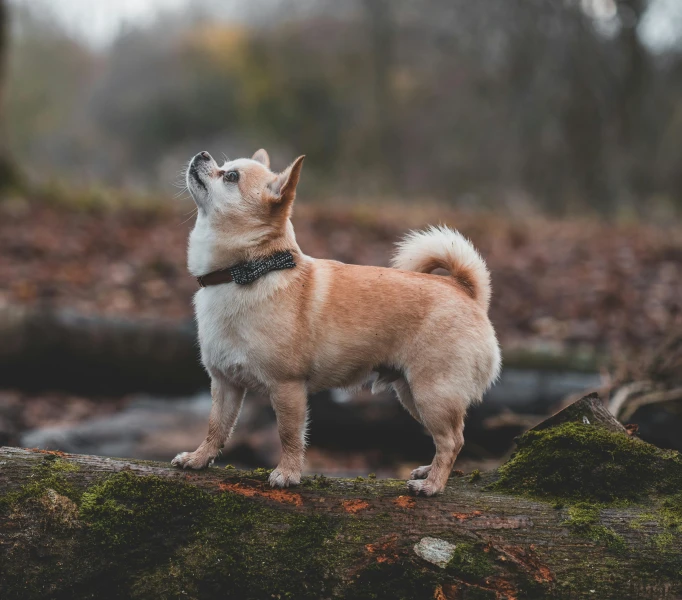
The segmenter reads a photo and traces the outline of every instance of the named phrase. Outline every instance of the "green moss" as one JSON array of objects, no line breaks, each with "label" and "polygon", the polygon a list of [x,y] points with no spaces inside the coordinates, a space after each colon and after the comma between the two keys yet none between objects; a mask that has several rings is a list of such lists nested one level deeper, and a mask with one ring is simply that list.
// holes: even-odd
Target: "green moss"
[{"label": "green moss", "polygon": [[83,493],[80,508],[80,514],[82,519],[101,542],[111,547],[138,544],[142,541],[162,532],[168,526],[170,521],[188,521],[209,505],[209,495],[193,486],[180,482],[153,476],[142,477],[130,471],[123,471],[112,476]]},{"label": "green moss", "polygon": [[569,507],[568,511],[569,519],[563,523],[569,526],[576,530],[586,528],[599,522],[600,508],[598,505],[593,505],[585,503],[580,503],[573,506]]},{"label": "green moss", "polygon": [[682,532],[682,493],[678,493],[665,498],[659,511],[660,520],[663,525],[678,532]]},{"label": "green moss", "polygon": [[56,455],[50,454],[46,454],[44,460],[45,462],[49,464],[49,467],[52,472],[76,472],[80,471],[80,466],[74,463],[69,462],[57,457]]},{"label": "green moss", "polygon": [[[132,585],[133,597],[207,597],[217,595],[221,597],[245,599],[293,598],[316,599],[327,596],[336,581],[334,570],[340,555],[344,550],[342,545],[332,543],[341,524],[339,519],[274,510],[234,494],[225,493],[210,497],[210,503],[196,523],[191,541],[177,550],[166,562],[138,576]],[[258,528],[261,543],[255,545],[251,543],[253,528]]]},{"label": "green moss", "polygon": [[499,479],[491,486],[496,489],[538,498],[561,500],[607,502],[638,499],[652,492],[667,492],[680,489],[682,485],[682,461],[678,453],[661,450],[642,441],[592,425],[570,422],[544,430],[527,432],[518,440],[518,450],[508,462],[499,469]]},{"label": "green moss", "polygon": [[311,488],[316,489],[325,489],[331,487],[331,481],[326,477],[322,474],[316,474],[313,476],[304,478],[302,482],[302,486]]},{"label": "green moss", "polygon": [[638,530],[642,529],[643,525],[647,523],[656,522],[658,519],[654,513],[650,512],[644,512],[640,513],[628,523],[629,527],[633,529]]},{"label": "green moss", "polygon": [[446,568],[447,571],[459,578],[467,580],[481,580],[493,574],[494,572],[494,565],[488,555],[480,544],[476,545],[471,543],[464,542],[457,545],[454,553]]},{"label": "green moss", "polygon": [[627,546],[623,537],[610,528],[599,524],[601,508],[599,505],[595,505],[584,503],[578,503],[568,509],[569,518],[562,524],[569,528],[575,534],[579,536],[604,545],[615,552],[622,552],[626,550]]},{"label": "green moss", "polygon": [[671,547],[674,541],[674,537],[672,533],[668,532],[665,532],[654,536],[653,541],[654,544],[659,551],[664,551]]},{"label": "green moss", "polygon": [[470,475],[469,481],[472,483],[477,481],[481,479],[481,474],[479,469],[474,469]]},{"label": "green moss", "polygon": [[71,500],[76,501],[80,500],[80,492],[70,483],[64,474],[80,470],[79,466],[47,453],[44,460],[31,471],[30,481],[19,489],[5,494],[0,497],[0,515],[6,513],[16,505],[31,499],[38,499],[45,495],[48,489],[55,490],[60,496],[65,496]]}]

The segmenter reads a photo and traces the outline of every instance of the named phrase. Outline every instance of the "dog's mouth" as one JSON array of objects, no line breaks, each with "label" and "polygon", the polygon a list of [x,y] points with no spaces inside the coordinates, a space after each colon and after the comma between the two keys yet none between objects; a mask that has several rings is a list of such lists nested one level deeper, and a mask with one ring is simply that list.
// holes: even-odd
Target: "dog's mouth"
[{"label": "dog's mouth", "polygon": [[208,190],[204,179],[209,176],[214,169],[215,165],[214,160],[208,152],[204,151],[197,154],[192,160],[189,166],[187,174],[188,182],[191,191],[191,184],[194,183],[206,193]]},{"label": "dog's mouth", "polygon": [[207,188],[201,177],[198,169],[194,161],[190,164],[189,171],[189,177],[200,187],[205,191],[207,191]]}]

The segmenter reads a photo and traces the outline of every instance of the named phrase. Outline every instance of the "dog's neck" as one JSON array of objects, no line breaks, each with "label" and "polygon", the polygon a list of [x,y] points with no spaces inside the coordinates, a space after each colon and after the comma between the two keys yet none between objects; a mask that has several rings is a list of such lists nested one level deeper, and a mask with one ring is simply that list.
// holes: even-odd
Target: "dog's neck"
[{"label": "dog's neck", "polygon": [[188,268],[191,274],[197,277],[242,263],[266,258],[283,251],[290,251],[293,255],[295,260],[301,255],[301,251],[297,243],[291,222],[288,219],[281,232],[276,235],[270,235],[245,239],[240,239],[238,235],[232,237],[220,232],[216,232],[205,217],[199,216],[189,239],[188,256]]}]

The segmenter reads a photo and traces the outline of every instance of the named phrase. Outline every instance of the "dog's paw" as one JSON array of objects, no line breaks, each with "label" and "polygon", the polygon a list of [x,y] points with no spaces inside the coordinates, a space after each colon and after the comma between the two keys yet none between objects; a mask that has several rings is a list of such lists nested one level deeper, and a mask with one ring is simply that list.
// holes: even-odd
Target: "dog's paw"
[{"label": "dog's paw", "polygon": [[425,479],[431,471],[431,465],[426,465],[413,470],[410,475],[410,479],[414,480],[417,479]]},{"label": "dog's paw", "polygon": [[441,493],[443,489],[438,489],[434,483],[425,479],[420,479],[416,480],[411,480],[407,481],[407,485],[408,489],[413,495],[431,496]]},{"label": "dog's paw", "polygon": [[215,458],[204,454],[200,454],[196,452],[183,452],[177,455],[171,462],[172,466],[188,469],[197,469],[195,470],[203,469],[213,464]]},{"label": "dog's paw", "polygon": [[291,471],[278,467],[269,475],[269,482],[272,487],[281,488],[285,488],[291,486],[298,485],[301,480],[301,473]]}]

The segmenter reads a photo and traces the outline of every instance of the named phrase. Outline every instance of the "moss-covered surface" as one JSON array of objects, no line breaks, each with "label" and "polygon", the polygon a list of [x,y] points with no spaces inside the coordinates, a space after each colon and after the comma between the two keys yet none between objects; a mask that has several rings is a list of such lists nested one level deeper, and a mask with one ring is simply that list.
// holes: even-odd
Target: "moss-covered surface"
[{"label": "moss-covered surface", "polygon": [[[31,455],[24,466],[22,484],[0,496],[0,589],[2,598],[237,598],[241,599],[302,598],[387,599],[512,598],[582,597],[621,598],[625,584],[635,597],[674,597],[682,592],[682,518],[681,491],[673,491],[677,456],[643,449],[625,437],[625,447],[648,460],[670,461],[673,467],[648,464],[668,476],[665,481],[645,483],[641,495],[627,482],[624,494],[601,494],[579,464],[580,481],[587,482],[589,500],[573,493],[560,495],[568,481],[560,477],[549,493],[537,493],[542,484],[525,474],[512,489],[521,498],[489,490],[496,474],[481,473],[479,479],[455,478],[442,499],[413,499],[406,495],[405,482],[374,480],[342,480],[319,477],[305,478],[301,488],[275,494],[267,485],[268,470],[240,472],[235,469],[214,469],[198,474],[177,473],[153,463],[133,463],[135,469],[90,468],[87,463],[51,455]],[[423,536],[436,537],[456,546],[445,569],[420,558],[413,547]],[[580,432],[578,441],[586,439],[583,430],[561,426],[561,435],[543,437],[543,450],[572,431]],[[492,487],[507,486],[514,471],[506,472]],[[583,456],[583,450],[570,446],[574,456]],[[543,467],[544,456],[538,453],[535,460]],[[528,500],[531,495],[551,502]]]},{"label": "moss-covered surface", "polygon": [[[0,586],[3,600],[41,598],[205,598],[272,599],[364,598],[418,600],[456,592],[463,598],[500,598],[496,581],[504,581],[503,590],[512,589],[521,597],[531,597],[512,579],[522,584],[528,579],[480,542],[475,543],[447,522],[438,533],[457,547],[445,570],[419,558],[411,548],[420,538],[418,531],[403,538],[393,534],[397,516],[414,508],[413,502],[391,504],[364,520],[354,512],[334,511],[317,514],[255,499],[250,490],[259,490],[269,499],[263,480],[268,472],[235,473],[251,487],[234,488],[224,483],[210,489],[174,478],[142,475],[131,470],[95,476],[82,490],[67,475],[79,475],[78,465],[52,457],[38,461],[22,487],[4,495],[0,530],[6,543],[0,545]],[[372,489],[365,490],[366,482],[351,481],[341,486],[318,476],[307,481],[308,486],[327,501],[342,502],[335,497],[361,486],[365,498],[377,498],[378,487],[396,499],[394,482],[371,481]]]},{"label": "moss-covered surface", "polygon": [[656,493],[672,493],[682,490],[682,459],[677,452],[661,450],[642,441],[592,425],[569,422],[548,429],[537,431],[531,430],[519,438],[517,451],[511,459],[499,469],[499,478],[493,488],[536,498],[578,502],[602,502],[607,503],[640,499]]},{"label": "moss-covered surface", "polygon": [[[615,569],[626,564],[644,580],[682,583],[682,461],[678,452],[662,450],[625,434],[609,431],[599,426],[570,422],[542,430],[531,430],[519,438],[517,452],[499,469],[497,478],[489,485],[489,489],[551,502],[557,511],[565,516],[562,525],[574,536],[605,548],[600,568],[586,562],[582,573],[574,569],[560,584],[557,589],[573,590],[586,587],[588,581],[595,591],[595,597],[618,597],[613,575]],[[627,530],[635,530],[641,533],[637,543],[628,542]],[[619,519],[606,518],[608,511],[620,510],[624,516]],[[637,598],[643,591],[638,587],[632,594]]]},{"label": "moss-covered surface", "polygon": [[621,552],[625,551],[627,547],[624,538],[610,527],[606,526],[600,524],[600,505],[584,503],[578,503],[568,508],[569,518],[563,523],[572,531],[579,536],[595,542],[604,544],[613,551],[617,552]]},{"label": "moss-covered surface", "polygon": [[469,542],[465,542],[457,545],[453,556],[450,560],[446,568],[451,572],[461,578],[474,580],[483,579],[493,573],[493,564],[489,556],[481,546]]},{"label": "moss-covered surface", "polygon": [[55,454],[45,454],[43,458],[32,470],[30,481],[19,489],[0,496],[0,515],[7,512],[13,506],[26,500],[42,496],[48,488],[63,496],[77,501],[80,497],[80,491],[69,482],[66,474],[79,470],[78,465],[66,461],[60,458]]}]

